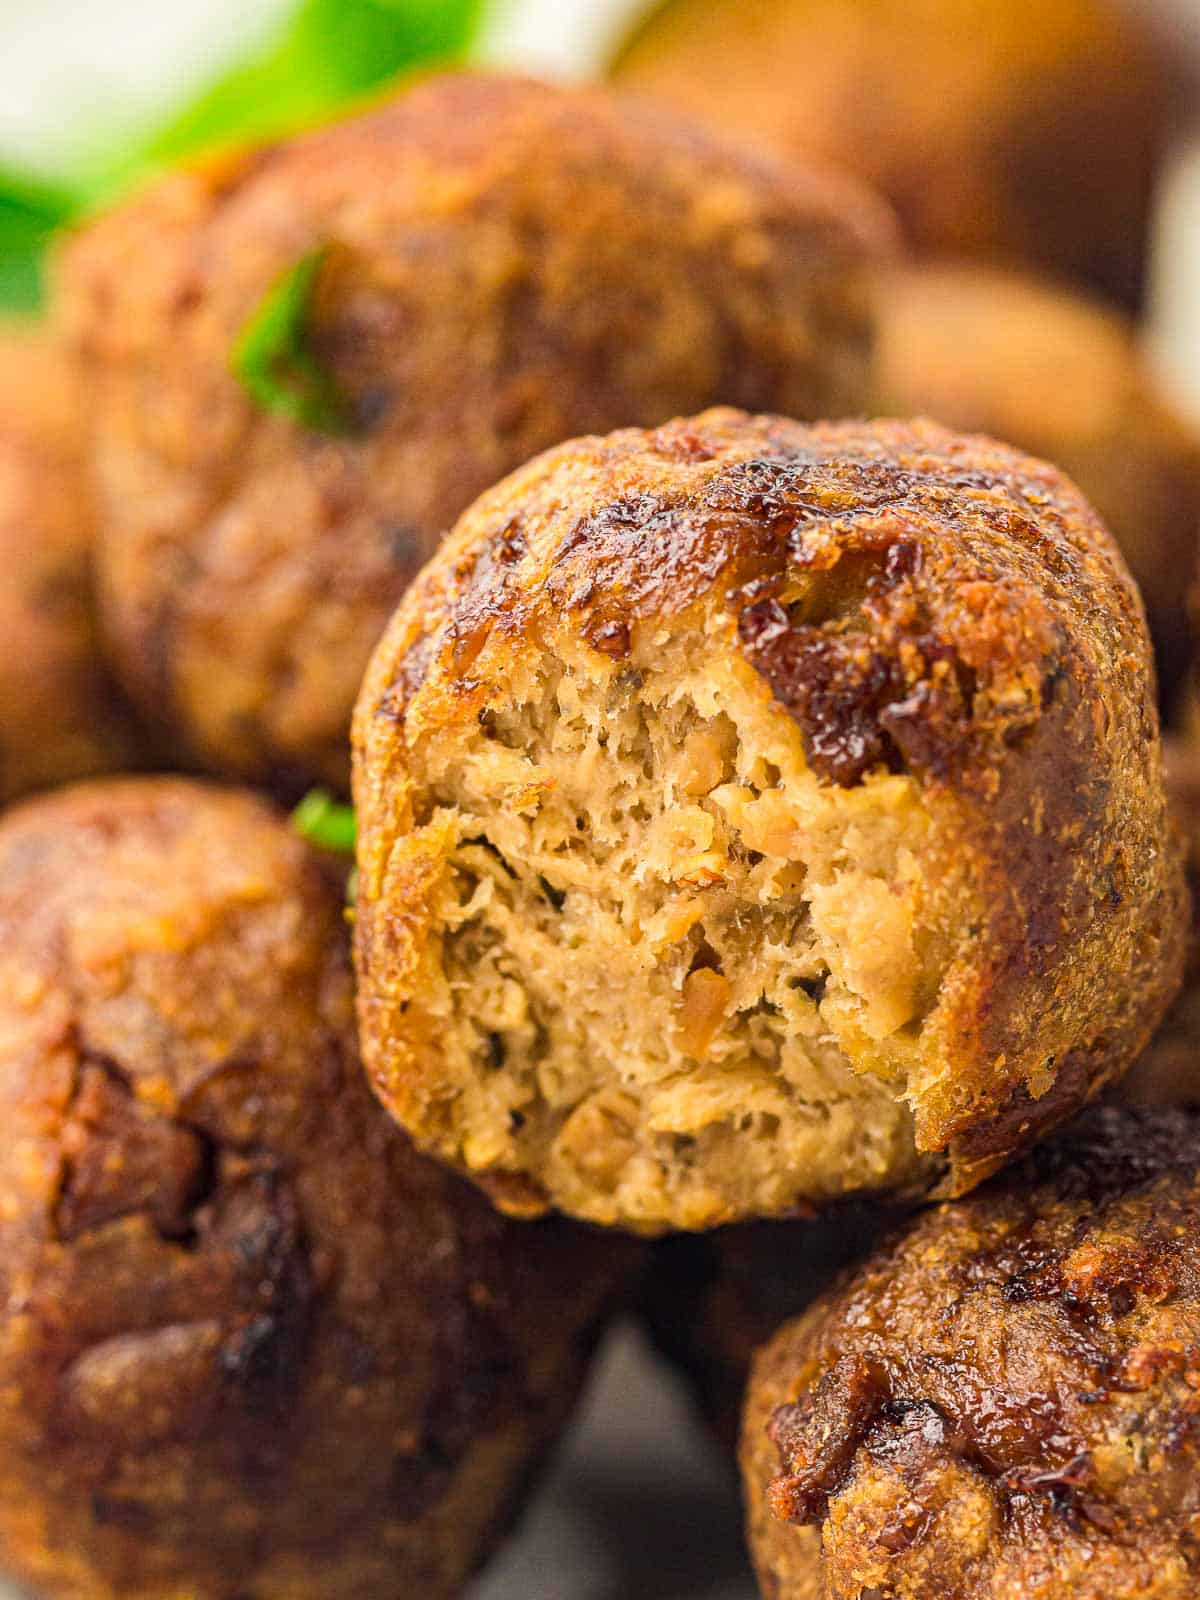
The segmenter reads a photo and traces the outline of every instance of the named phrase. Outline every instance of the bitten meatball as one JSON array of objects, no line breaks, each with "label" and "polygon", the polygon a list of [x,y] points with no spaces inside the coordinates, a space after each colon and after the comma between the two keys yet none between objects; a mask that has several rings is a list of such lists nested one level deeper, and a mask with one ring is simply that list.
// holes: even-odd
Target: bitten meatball
[{"label": "bitten meatball", "polygon": [[341,892],[265,803],[178,780],[129,780],[90,785],[18,808],[0,826],[0,1565],[39,1594],[73,1600],[352,1600],[451,1595],[492,1544],[532,1464],[558,1428],[579,1381],[591,1330],[621,1267],[613,1244],[555,1223],[520,1229],[500,1219],[474,1190],[415,1154],[370,1099],[357,1061]]},{"label": "bitten meatball", "polygon": [[1131,325],[1117,312],[1063,289],[1003,271],[944,265],[915,265],[880,274],[878,364],[872,410],[883,415],[928,415],[949,426],[990,434],[1061,466],[1088,495],[1117,539],[1146,602],[1164,699],[1171,703],[1190,655],[1186,581],[1200,533],[1200,436],[1159,391]]},{"label": "bitten meatball", "polygon": [[781,1326],[803,1312],[839,1271],[868,1253],[900,1212],[870,1202],[848,1202],[831,1207],[818,1218],[743,1224],[700,1235],[677,1235],[655,1245],[638,1309],[655,1349],[682,1374],[701,1415],[732,1462],[735,1458],[744,1395],[753,1356]]},{"label": "bitten meatball", "polygon": [[[243,159],[180,174],[99,224],[70,251],[62,271],[65,319],[88,387],[102,520],[99,575],[114,648],[129,689],[202,766],[294,789],[310,779],[347,784],[349,715],[369,653],[411,577],[473,497],[544,447],[586,430],[657,422],[719,399],[808,416],[845,414],[864,406],[871,327],[861,268],[892,245],[888,211],[851,183],[758,160],[658,113],[598,92],[469,75],[430,81],[379,111]],[[267,392],[254,399],[230,369],[248,360]],[[265,339],[251,360],[242,338],[245,328]]]},{"label": "bitten meatball", "polygon": [[750,1538],[764,1596],[785,1600],[1192,1600],[1200,1589],[1200,1120],[1187,1112],[1095,1111],[968,1201],[929,1211],[776,1338],[756,1362],[744,1420],[743,1461]]},{"label": "bitten meatball", "polygon": [[64,354],[43,334],[0,322],[0,728],[0,804],[36,789],[137,764],[142,752],[132,720],[101,660],[91,588],[91,522],[80,469],[77,395]]},{"label": "bitten meatball", "polygon": [[614,70],[620,83],[645,91],[720,128],[791,154],[819,155],[868,178],[892,199],[913,242],[921,252],[1025,263],[1079,281],[1132,306],[1141,298],[1154,182],[1168,141],[1171,86],[1142,19],[1111,0],[663,0],[622,49]]},{"label": "bitten meatball", "polygon": [[649,433],[631,430],[555,449],[477,501],[397,612],[365,678],[355,729],[360,872],[356,943],[365,1059],[382,1098],[418,1141],[469,1173],[514,1212],[547,1208],[637,1229],[702,1228],[862,1190],[968,1188],[1119,1074],[1144,1042],[1178,984],[1187,920],[1181,863],[1167,824],[1149,643],[1137,593],[1105,528],[1063,475],[1005,447],[924,424],[803,425],[723,409]]}]

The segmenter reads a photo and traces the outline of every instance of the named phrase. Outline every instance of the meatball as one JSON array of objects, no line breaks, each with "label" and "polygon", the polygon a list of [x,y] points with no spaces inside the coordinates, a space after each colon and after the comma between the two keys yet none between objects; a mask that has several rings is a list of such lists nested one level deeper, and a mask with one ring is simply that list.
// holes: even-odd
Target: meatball
[{"label": "meatball", "polygon": [[706,1228],[863,1190],[966,1189],[1117,1076],[1137,1054],[1178,985],[1188,918],[1181,863],[1166,821],[1149,641],[1136,591],[1105,528],[1062,474],[1004,447],[925,424],[803,424],[722,409],[659,429],[577,440],[546,454],[475,503],[396,613],[365,677],[355,727],[360,872],[356,943],[365,1062],[385,1102],[418,1141],[476,1178],[508,1210],[537,1213],[552,1204],[579,1217],[639,1229]]},{"label": "meatball", "polygon": [[745,1224],[698,1235],[677,1235],[656,1245],[638,1310],[658,1353],[682,1374],[702,1416],[731,1460],[735,1455],[745,1388],[754,1354],[784,1324],[804,1310],[838,1272],[867,1253],[899,1212],[868,1202],[847,1202],[832,1207],[818,1218]]},{"label": "meatball", "polygon": [[779,1335],[755,1362],[746,1411],[742,1456],[750,1538],[764,1594],[772,1600],[917,1600],[1191,1600],[1199,1590],[1197,1394],[1200,1383],[1200,1122],[1193,1113],[1096,1110],[967,1201],[930,1210]]},{"label": "meatball", "polygon": [[102,664],[91,592],[91,526],[80,468],[76,393],[64,353],[44,335],[19,325],[0,325],[0,635],[0,805],[35,789],[136,764],[141,753],[133,721]]},{"label": "meatball", "polygon": [[866,177],[890,197],[919,252],[1023,263],[1074,279],[1132,306],[1141,299],[1154,183],[1168,139],[1171,86],[1143,21],[1111,0],[807,0],[664,0],[628,41],[613,68],[617,79],[722,128],[790,154],[817,155]]},{"label": "meatball", "polygon": [[1200,532],[1200,436],[1158,389],[1131,325],[1117,312],[1068,291],[1019,275],[971,266],[918,265],[879,275],[879,353],[873,410],[885,415],[927,414],[950,426],[990,434],[1056,463],[1080,485],[1115,534],[1146,603],[1164,697],[1170,702],[1187,666],[1190,646],[1185,583]]},{"label": "meatball", "polygon": [[0,1472],[0,1563],[39,1594],[81,1600],[206,1600],[452,1596],[501,1528],[527,1472],[559,1426],[580,1379],[590,1333],[623,1268],[620,1245],[555,1222],[521,1229],[499,1218],[473,1189],[415,1154],[367,1094],[355,1050],[352,993],[340,890],[264,802],[177,779],[98,782],[25,805],[0,822]]},{"label": "meatball", "polygon": [[[63,316],[88,387],[103,526],[99,577],[117,658],[131,691],[204,767],[294,789],[314,778],[342,787],[349,781],[349,719],[366,660],[401,594],[448,526],[476,495],[543,447],[588,430],[658,422],[718,399],[816,417],[861,409],[866,394],[871,322],[862,267],[892,248],[889,212],[853,184],[753,158],[670,118],[602,93],[470,75],[430,81],[380,110],[246,158],[176,175],[78,240],[62,267]],[[300,421],[253,398],[229,369],[248,327],[261,333],[264,299],[278,313],[281,278],[299,300],[260,356],[283,408],[307,398]]]}]

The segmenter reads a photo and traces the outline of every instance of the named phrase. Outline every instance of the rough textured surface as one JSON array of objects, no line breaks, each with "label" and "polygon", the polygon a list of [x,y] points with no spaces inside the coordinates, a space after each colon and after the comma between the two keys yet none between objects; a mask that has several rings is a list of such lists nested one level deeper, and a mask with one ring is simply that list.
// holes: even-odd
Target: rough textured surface
[{"label": "rough textured surface", "polygon": [[775,1339],[757,1361],[747,1406],[743,1451],[750,1534],[764,1594],[771,1600],[991,1600],[1189,1600],[1200,1590],[1200,1225],[1200,1122],[1188,1113],[1097,1110],[967,1201],[932,1209]]},{"label": "rough textured surface", "polygon": [[91,524],[81,476],[76,392],[65,356],[42,333],[0,321],[0,640],[0,803],[53,784],[135,765],[141,751],[132,720],[101,662],[91,587]]},{"label": "rough textured surface", "polygon": [[[668,116],[606,94],[500,78],[454,77],[429,81],[376,112],[244,159],[179,174],[98,224],[69,253],[63,271],[64,316],[89,387],[103,530],[101,570],[108,620],[128,686],[203,765],[289,787],[312,777],[347,783],[349,713],[371,648],[411,577],[470,499],[539,450],[581,431],[655,422],[718,400],[806,416],[845,415],[864,406],[870,326],[862,266],[893,246],[889,213],[854,183],[752,157]],[[311,345],[347,401],[353,430],[342,437],[316,434],[256,409],[228,369],[236,336],[280,274],[318,247],[328,251],[311,300]]]},{"label": "rough textured surface", "polygon": [[351,986],[340,893],[285,825],[259,800],[174,779],[96,783],[18,808],[0,826],[0,1549],[4,1567],[39,1594],[78,1600],[353,1600],[414,1595],[448,1598],[491,1544],[575,1393],[599,1311],[624,1262],[614,1245],[557,1223],[516,1230],[469,1188],[415,1154],[365,1092],[355,1050]]},{"label": "rough textured surface", "polygon": [[1001,446],[924,425],[803,425],[723,410],[659,429],[580,440],[548,453],[478,501],[397,612],[365,678],[354,729],[360,832],[357,954],[365,1061],[384,1100],[419,1141],[474,1175],[504,1207],[535,1212],[547,1206],[633,1228],[708,1227],[854,1191],[928,1186],[965,1190],[1120,1074],[1142,1047],[1178,984],[1187,920],[1181,863],[1167,828],[1149,646],[1139,602],[1111,538],[1060,473]]},{"label": "rough textured surface", "polygon": [[923,252],[1027,263],[1082,282],[1132,305],[1141,295],[1154,177],[1166,144],[1170,96],[1162,65],[1154,58],[1145,23],[1109,0],[664,0],[626,46],[615,67],[617,79],[739,134],[789,153],[817,154],[868,178],[892,199],[914,244]]},{"label": "rough textured surface", "polygon": [[744,1396],[753,1355],[786,1323],[802,1313],[837,1273],[865,1255],[902,1213],[895,1209],[866,1202],[848,1202],[831,1207],[818,1218],[747,1224],[663,1240],[655,1246],[638,1309],[657,1351],[683,1374],[698,1409],[733,1462],[736,1452]]},{"label": "rough textured surface", "polygon": [[1190,655],[1185,581],[1200,537],[1200,436],[1161,394],[1128,320],[1097,302],[1021,275],[980,267],[918,264],[881,273],[878,288],[878,361],[871,411],[883,415],[927,415],[948,426],[988,434],[1059,465],[1089,497],[1116,538],[1145,599],[1165,704],[1171,704]]}]

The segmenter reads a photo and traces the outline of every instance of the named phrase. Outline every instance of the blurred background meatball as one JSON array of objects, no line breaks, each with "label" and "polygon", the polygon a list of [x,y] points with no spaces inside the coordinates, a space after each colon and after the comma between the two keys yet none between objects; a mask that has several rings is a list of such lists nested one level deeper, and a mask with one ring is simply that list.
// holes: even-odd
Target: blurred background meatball
[{"label": "blurred background meatball", "polygon": [[45,334],[19,323],[0,323],[0,723],[0,804],[38,788],[135,765],[142,751],[133,720],[101,660],[91,581],[92,526],[80,471],[77,393],[65,355]]},{"label": "blurred background meatball", "polygon": [[750,1537],[763,1591],[772,1600],[860,1600],[865,1594],[983,1600],[1192,1600],[1200,1588],[1200,1549],[1196,1546],[1200,1316],[1200,1123],[1192,1113],[1093,1111],[966,1201],[928,1211],[775,1338],[755,1363],[745,1418],[743,1465]]},{"label": "blurred background meatball", "polygon": [[1131,305],[1141,297],[1153,183],[1167,129],[1168,87],[1142,21],[1108,0],[664,0],[627,42],[615,65],[616,78],[724,128],[787,152],[820,155],[868,178],[892,199],[918,251],[1027,263],[1082,282]]},{"label": "blurred background meatball", "polygon": [[0,824],[0,1478],[0,1563],[40,1595],[121,1600],[449,1597],[488,1549],[575,1394],[597,1318],[624,1264],[612,1245],[556,1224],[517,1229],[499,1219],[474,1191],[415,1155],[372,1104],[357,1064],[341,896],[293,833],[257,798],[165,779],[98,782],[24,805]]},{"label": "blurred background meatball", "polygon": [[965,1191],[1122,1075],[1147,1041],[1178,988],[1189,921],[1181,860],[1167,822],[1149,637],[1134,587],[1114,542],[1080,492],[1056,469],[998,444],[926,423],[801,423],[721,408],[662,427],[574,440],[536,459],[475,502],[397,610],[365,676],[354,727],[359,875],[355,942],[363,1055],[380,1095],[413,1137],[523,1214],[555,1207],[587,1220],[654,1233],[763,1218],[859,1192]]},{"label": "blurred background meatball", "polygon": [[851,184],[749,157],[671,118],[595,91],[553,89],[529,81],[465,76],[433,80],[377,112],[261,153],[179,174],[98,225],[68,254],[64,311],[86,384],[101,518],[100,577],[114,650],[128,686],[200,765],[291,788],[314,777],[345,786],[349,713],[369,651],[409,579],[472,496],[543,447],[580,432],[662,420],[717,398],[807,416],[846,413],[865,402],[870,323],[860,268],[892,242],[887,210]]},{"label": "blurred background meatball", "polygon": [[1037,279],[997,269],[918,263],[881,272],[878,291],[878,362],[871,410],[889,416],[928,415],[947,425],[1000,438],[1061,467],[1087,494],[1117,539],[1146,601],[1164,701],[1171,704],[1190,655],[1186,584],[1200,537],[1200,433],[1167,399],[1154,379],[1133,327],[1121,314],[1096,301]]}]

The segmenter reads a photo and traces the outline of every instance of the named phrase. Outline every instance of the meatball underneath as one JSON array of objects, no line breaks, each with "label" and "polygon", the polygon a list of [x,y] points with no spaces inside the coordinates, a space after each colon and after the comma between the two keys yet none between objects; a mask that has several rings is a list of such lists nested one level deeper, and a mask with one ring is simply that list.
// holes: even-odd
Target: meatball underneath
[{"label": "meatball underneath", "polygon": [[919,252],[1021,263],[1077,280],[1132,307],[1141,300],[1154,187],[1170,130],[1170,86],[1144,21],[1113,0],[661,0],[623,48],[614,68],[617,79],[725,130],[791,154],[816,155],[869,179],[891,199]]},{"label": "meatball underneath", "polygon": [[743,1461],[750,1539],[764,1595],[771,1600],[926,1600],[1191,1600],[1200,1590],[1200,1433],[1200,1119],[1183,1111],[1139,1112],[1098,1109],[967,1201],[930,1210],[773,1341],[755,1364],[745,1417]]},{"label": "meatball underneath", "polygon": [[1014,274],[966,266],[915,265],[881,273],[878,291],[879,345],[873,410],[884,415],[927,415],[952,427],[991,434],[1060,466],[1089,497],[1116,537],[1146,603],[1164,702],[1171,704],[1190,656],[1186,576],[1194,562],[1200,527],[1200,433],[1173,408],[1154,379],[1131,324],[1119,313],[1067,290]]},{"label": "meatball underneath", "polygon": [[1149,642],[1138,597],[1112,539],[1061,473],[1004,447],[923,424],[804,425],[721,410],[659,429],[578,440],[544,455],[476,502],[398,610],[365,678],[355,728],[360,870],[356,944],[364,1059],[384,1101],[418,1141],[473,1176],[507,1209],[536,1213],[550,1205],[587,1219],[653,1232],[776,1215],[854,1191],[965,1190],[1120,1074],[1145,1042],[1179,983],[1188,918],[1181,863],[1167,824]]},{"label": "meatball underneath", "polygon": [[43,334],[21,326],[0,324],[0,649],[0,805],[39,788],[137,765],[143,753],[133,720],[102,662],[91,587],[92,523],[81,474],[78,398],[65,354]]},{"label": "meatball underneath", "polygon": [[[379,110],[247,157],[177,174],[98,224],[70,250],[61,275],[65,318],[87,387],[101,519],[100,572],[108,627],[125,683],[190,762],[291,790],[313,779],[346,787],[350,712],[369,654],[402,592],[453,520],[477,494],[541,449],[580,432],[659,421],[719,400],[813,417],[859,411],[865,402],[871,323],[862,267],[892,248],[890,213],[853,183],[760,160],[668,116],[603,93],[503,78],[461,76],[430,80]],[[284,392],[315,364],[331,388],[296,421],[255,401],[230,371],[240,337],[283,274],[320,260],[291,327],[277,384]]]},{"label": "meatball underneath", "polygon": [[579,1383],[592,1330],[623,1263],[613,1245],[556,1223],[519,1229],[499,1218],[473,1189],[416,1155],[371,1101],[357,1062],[341,894],[283,822],[259,800],[174,779],[99,782],[25,805],[0,822],[0,1563],[40,1595],[75,1600],[309,1600],[452,1596],[501,1531],[529,1471],[559,1426]]}]

